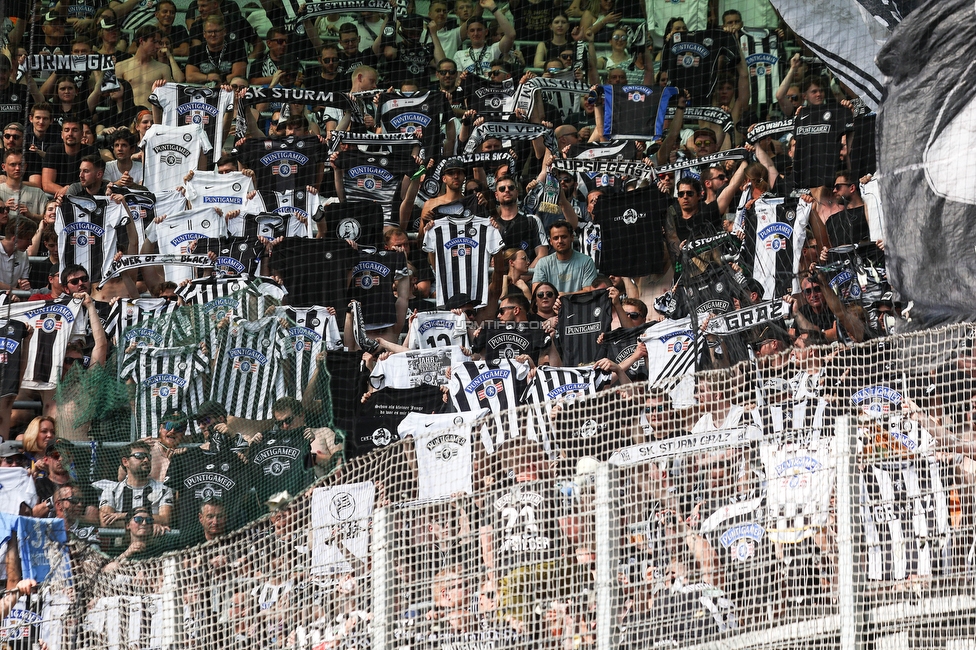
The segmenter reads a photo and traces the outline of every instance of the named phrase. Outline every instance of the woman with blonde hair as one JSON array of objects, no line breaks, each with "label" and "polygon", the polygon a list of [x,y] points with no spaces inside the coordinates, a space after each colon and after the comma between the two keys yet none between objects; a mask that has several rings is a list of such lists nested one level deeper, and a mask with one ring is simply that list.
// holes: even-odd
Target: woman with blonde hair
[{"label": "woman with blonde hair", "polygon": [[523,277],[528,273],[529,263],[528,253],[520,248],[508,248],[503,252],[503,256],[507,264],[507,273],[503,280],[503,285],[501,294],[502,298],[510,292],[518,289],[525,295],[526,299],[531,299],[531,288]]},{"label": "woman with blonde hair", "polygon": [[22,437],[25,455],[31,460],[32,466],[44,463],[47,450],[57,439],[56,428],[56,422],[53,417],[41,415],[34,418],[28,425]]}]

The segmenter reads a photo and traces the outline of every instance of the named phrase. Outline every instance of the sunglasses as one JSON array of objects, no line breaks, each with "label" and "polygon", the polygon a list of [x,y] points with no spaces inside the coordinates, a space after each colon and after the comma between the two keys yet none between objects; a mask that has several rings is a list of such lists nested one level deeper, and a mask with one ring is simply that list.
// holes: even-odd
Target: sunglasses
[{"label": "sunglasses", "polygon": [[127,457],[132,458],[138,460],[144,460],[150,458],[150,454],[146,452],[134,452]]},{"label": "sunglasses", "polygon": [[819,285],[814,285],[814,286],[804,289],[803,292],[806,295],[810,295],[814,293],[820,293],[823,291]]},{"label": "sunglasses", "polygon": [[696,195],[697,194],[693,191],[688,190],[686,191],[678,191],[677,193],[677,197],[680,198],[691,197]]},{"label": "sunglasses", "polygon": [[717,174],[711,179],[714,180],[727,180],[728,176],[725,174]]},{"label": "sunglasses", "polygon": [[547,72],[551,74],[555,74],[562,71],[564,69],[560,68],[550,67],[551,68],[547,68]]},{"label": "sunglasses", "polygon": [[574,56],[573,54],[568,53],[566,54],[560,54],[559,57],[560,59],[569,61],[573,60]]},{"label": "sunglasses", "polygon": [[58,500],[59,503],[67,502],[76,505],[83,503],[81,499],[77,497],[69,497],[67,498],[63,498]]},{"label": "sunglasses", "polygon": [[437,69],[436,74],[444,76],[457,74],[457,70],[438,70]]},{"label": "sunglasses", "polygon": [[242,84],[241,84],[231,84],[232,89],[235,91],[246,89],[250,86]]},{"label": "sunglasses", "polygon": [[791,101],[797,101],[800,99],[800,95],[794,94],[789,94],[788,96],[787,94],[787,99]]},{"label": "sunglasses", "polygon": [[652,406],[648,406],[644,408],[644,413],[648,413],[647,414],[655,412],[661,413],[667,410],[667,405],[663,403]]},{"label": "sunglasses", "polygon": [[74,285],[87,283],[91,280],[89,276],[83,276],[79,277],[73,278],[67,281],[67,285]]},{"label": "sunglasses", "polygon": [[275,419],[276,426],[290,426],[297,416],[293,414],[281,419]]},{"label": "sunglasses", "polygon": [[4,133],[3,136],[4,139],[14,139],[22,136],[18,133]]},{"label": "sunglasses", "polygon": [[512,310],[516,308],[515,306],[503,306],[498,309],[498,313],[504,313],[508,310]]},{"label": "sunglasses", "polygon": [[837,183],[833,185],[833,191],[837,191],[844,188],[845,187],[849,187],[847,186],[853,187],[854,183]]},{"label": "sunglasses", "polygon": [[543,292],[538,292],[535,294],[536,298],[551,298],[555,297],[555,293],[552,291],[541,291]]},{"label": "sunglasses", "polygon": [[150,524],[150,525],[154,523],[154,518],[146,516],[132,516],[132,521],[139,525],[146,524]]},{"label": "sunglasses", "polygon": [[512,192],[516,191],[516,190],[515,186],[508,186],[504,187],[498,187],[497,190],[499,192]]},{"label": "sunglasses", "polygon": [[209,416],[202,416],[204,417],[199,417],[198,416],[197,421],[199,425],[206,426],[210,424],[213,420],[213,418]]},{"label": "sunglasses", "polygon": [[614,35],[610,38],[615,41],[623,41],[627,39],[627,35]]},{"label": "sunglasses", "polygon": [[713,144],[713,140],[697,140],[694,144],[698,147],[704,146],[708,146]]},{"label": "sunglasses", "polygon": [[491,77],[503,76],[501,75],[507,74],[506,71],[502,70],[491,70],[489,74],[490,74]]},{"label": "sunglasses", "polygon": [[80,357],[65,357],[63,361],[63,366],[70,367],[76,363],[80,363],[84,364],[84,359]]},{"label": "sunglasses", "polygon": [[642,318],[641,314],[634,312],[625,312],[626,316],[632,319],[638,319]]},{"label": "sunglasses", "polygon": [[171,431],[185,432],[187,426],[181,422],[164,422],[164,429]]}]

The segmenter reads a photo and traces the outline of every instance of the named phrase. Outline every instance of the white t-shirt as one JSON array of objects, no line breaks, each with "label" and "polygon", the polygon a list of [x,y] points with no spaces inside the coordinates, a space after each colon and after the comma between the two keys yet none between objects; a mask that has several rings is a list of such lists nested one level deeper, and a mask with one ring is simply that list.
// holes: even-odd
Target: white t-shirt
[{"label": "white t-shirt", "polygon": [[247,194],[255,189],[253,179],[239,171],[222,174],[212,171],[196,171],[192,179],[185,184],[186,196],[192,208],[212,207],[220,209],[225,216],[230,211],[239,210],[242,215],[228,221],[228,233],[233,236],[241,236],[243,232],[243,214],[259,214],[265,211],[265,205],[260,193],[256,193],[252,199],[247,200]]},{"label": "white t-shirt", "polygon": [[211,152],[212,146],[201,125],[193,124],[177,127],[173,127],[156,124],[151,127],[143,139],[142,148],[144,155],[144,185],[151,191],[156,192],[174,188],[183,184],[183,179],[190,170],[198,168],[200,154]]},{"label": "white t-shirt", "polygon": [[[113,183],[119,180],[123,174],[119,169],[117,160],[113,160],[106,163],[103,179],[106,183]],[[138,161],[133,161],[131,170],[128,172],[134,183],[143,184],[144,167],[142,162]]]},{"label": "white t-shirt", "polygon": [[0,248],[0,281],[10,286],[14,285],[16,281],[22,278],[27,278],[29,270],[29,264],[26,252],[16,250],[16,247],[12,254],[8,255],[1,245]]},{"label": "white t-shirt", "polygon": [[460,492],[472,493],[471,427],[474,422],[488,413],[487,409],[464,413],[436,414],[409,413],[401,422],[398,428],[401,437],[412,436],[414,440],[418,469],[418,500],[444,498]]},{"label": "white t-shirt", "polygon": [[[151,224],[146,230],[146,239],[158,244],[159,254],[191,254],[190,243],[197,239],[222,237],[227,235],[226,221],[210,206],[202,208],[192,209],[169,215],[161,222]],[[193,278],[193,271],[191,267],[167,265],[165,269],[166,280],[178,283]]]},{"label": "white t-shirt", "polygon": [[470,72],[475,71],[476,65],[479,69],[477,75],[487,78],[492,62],[501,57],[499,45],[497,43],[490,46],[476,49],[470,47],[459,49],[455,54],[453,58],[457,66],[459,73],[466,71]]}]

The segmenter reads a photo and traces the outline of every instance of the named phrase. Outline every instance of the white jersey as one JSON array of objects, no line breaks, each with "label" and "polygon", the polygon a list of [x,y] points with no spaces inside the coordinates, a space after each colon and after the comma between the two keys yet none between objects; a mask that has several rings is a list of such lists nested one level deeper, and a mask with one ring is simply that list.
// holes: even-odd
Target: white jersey
[{"label": "white jersey", "polygon": [[401,437],[411,436],[414,440],[418,473],[418,500],[446,498],[461,492],[470,494],[472,490],[472,465],[471,428],[474,423],[488,413],[487,409],[464,413],[434,414],[409,413],[401,422],[398,428]]},{"label": "white jersey", "polygon": [[648,378],[650,383],[679,377],[693,373],[695,368],[696,337],[691,325],[690,317],[677,320],[666,320],[651,326],[638,338],[647,347],[647,356]]},{"label": "white jersey", "polygon": [[30,301],[4,307],[12,319],[18,320],[34,328],[27,350],[28,356],[27,367],[22,380],[22,387],[35,390],[53,390],[60,379],[66,349],[68,344],[76,335],[83,336],[87,328],[87,312],[83,309],[81,300],[63,297],[54,301]]},{"label": "white jersey", "polygon": [[[186,255],[192,253],[191,244],[195,240],[205,238],[219,238],[227,235],[226,221],[211,207],[203,207],[169,215],[161,222],[151,224],[146,231],[146,239],[156,243],[161,254],[171,254]],[[193,270],[189,267],[170,265],[165,267],[166,280],[178,283],[193,278]]]},{"label": "white jersey", "polygon": [[198,168],[200,155],[212,150],[211,144],[202,127],[196,123],[180,127],[172,127],[155,124],[147,132],[142,143],[144,171],[144,185],[153,192],[175,188],[183,184],[183,179],[189,171]]},{"label": "white jersey", "polygon": [[487,79],[491,63],[501,57],[500,49],[497,43],[491,45],[476,49],[470,47],[457,50],[453,58],[459,72],[471,72]]},{"label": "white jersey", "polygon": [[797,543],[815,534],[828,523],[836,471],[836,439],[832,437],[818,437],[806,444],[788,442],[776,443],[767,438],[760,444],[760,456],[766,473],[768,518],[766,527],[771,541],[778,543]]},{"label": "white jersey", "polygon": [[252,321],[239,321],[226,327],[219,347],[215,352],[216,363],[210,398],[223,404],[230,415],[253,420],[261,420],[271,417],[271,407],[274,401],[285,394],[285,385],[281,362],[284,351],[284,333],[279,319],[274,315]]},{"label": "white jersey", "polygon": [[448,383],[449,370],[453,366],[469,359],[457,345],[430,349],[413,350],[392,354],[388,357],[377,362],[369,378],[370,386],[377,391],[383,388],[409,389],[424,385],[444,385]]},{"label": "white jersey", "polygon": [[191,125],[198,125],[202,127],[209,141],[218,153],[223,149],[223,134],[225,130],[225,121],[233,110],[235,99],[233,91],[207,88],[195,85],[188,85],[176,83],[168,83],[157,88],[149,97],[149,101],[162,109],[162,124],[173,127]]},{"label": "white jersey", "polygon": [[171,411],[176,410],[186,413],[193,413],[204,400],[204,387],[209,368],[208,360],[197,345],[176,348],[161,348],[145,347],[137,349],[124,358],[119,376],[122,381],[130,381],[135,384],[135,406],[131,423],[131,432],[134,439],[157,436],[163,416]]},{"label": "white jersey", "polygon": [[320,194],[308,192],[305,188],[281,192],[274,190],[269,190],[263,193],[267,199],[262,201],[265,206],[264,211],[276,214],[282,217],[285,222],[285,237],[312,237],[312,231],[313,217],[326,200]]},{"label": "white jersey", "polygon": [[481,217],[456,218],[452,216],[436,220],[424,236],[423,251],[436,254],[434,268],[437,291],[437,306],[442,309],[449,299],[461,293],[467,293],[470,299],[479,307],[487,303],[489,282],[488,269],[492,256],[503,248],[503,241],[499,230],[492,226],[489,219]]},{"label": "white jersey", "polygon": [[129,221],[129,214],[124,204],[117,204],[106,196],[65,196],[56,213],[54,228],[58,236],[61,269],[72,264],[79,264],[87,270],[94,285],[110,273],[114,257],[122,245],[128,246],[126,227]]},{"label": "white jersey", "polygon": [[193,209],[206,207],[219,208],[224,215],[231,211],[240,211],[241,215],[227,222],[228,233],[233,236],[241,236],[243,231],[243,213],[258,214],[265,210],[264,202],[259,192],[251,200],[247,198],[248,193],[255,190],[253,179],[240,172],[232,172],[225,174],[209,171],[196,171],[192,179],[185,183],[186,197]]},{"label": "white jersey", "polygon": [[451,378],[448,386],[454,406],[460,412],[479,411],[486,408],[490,410],[495,417],[495,438],[494,443],[490,437],[483,438],[488,453],[493,453],[496,445],[500,445],[506,440],[520,437],[520,430],[516,410],[520,403],[519,397],[523,389],[522,385],[528,374],[529,366],[515,361],[505,359],[496,366],[490,366],[486,361],[471,361],[454,365],[451,369]]},{"label": "white jersey", "polygon": [[410,323],[407,346],[413,349],[430,349],[449,346],[458,346],[470,348],[467,332],[467,322],[465,316],[447,311],[420,312]]},{"label": "white jersey", "polygon": [[339,349],[343,346],[341,336],[335,317],[323,306],[302,307],[287,306],[278,308],[278,314],[290,320],[287,332],[287,345],[290,353],[286,360],[286,383],[290,393],[295,399],[302,400],[304,390],[308,385],[315,370],[319,353],[326,351]]}]

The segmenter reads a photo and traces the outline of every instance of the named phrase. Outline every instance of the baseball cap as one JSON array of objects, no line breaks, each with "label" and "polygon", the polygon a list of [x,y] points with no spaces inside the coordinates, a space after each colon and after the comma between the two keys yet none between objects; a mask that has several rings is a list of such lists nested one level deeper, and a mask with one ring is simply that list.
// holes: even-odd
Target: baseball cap
[{"label": "baseball cap", "polygon": [[23,443],[19,441],[6,441],[0,444],[0,458],[8,458],[24,454],[24,450]]},{"label": "baseball cap", "polygon": [[118,26],[117,22],[115,18],[107,18],[102,17],[99,22],[100,29],[113,29]]},{"label": "baseball cap", "polygon": [[699,128],[694,130],[692,137],[693,139],[700,135],[711,137],[714,142],[716,137],[714,132],[708,129]]},{"label": "baseball cap", "polygon": [[217,418],[221,417],[226,418],[227,416],[227,412],[224,406],[218,402],[213,400],[208,400],[201,404],[193,418],[193,419],[198,420],[204,417]]},{"label": "baseball cap", "polygon": [[56,12],[50,11],[52,12],[47,12],[44,16],[44,21],[47,22],[56,22],[54,21],[66,22],[65,17]]},{"label": "baseball cap", "polygon": [[442,170],[444,172],[455,169],[467,170],[464,164],[458,157],[452,157],[447,159]]}]

